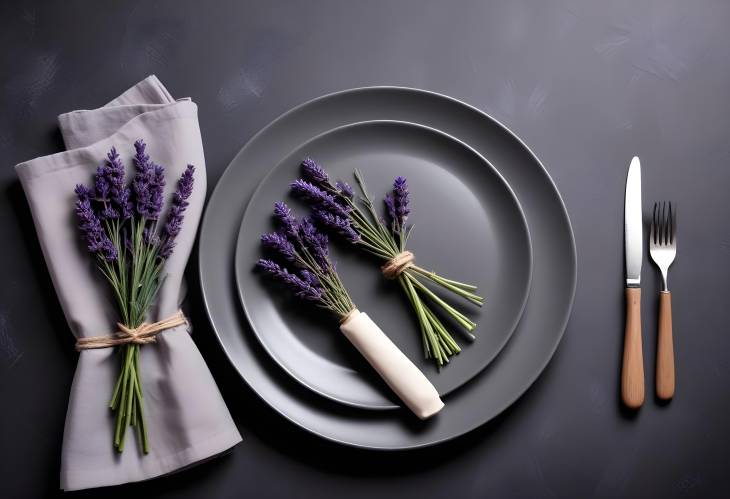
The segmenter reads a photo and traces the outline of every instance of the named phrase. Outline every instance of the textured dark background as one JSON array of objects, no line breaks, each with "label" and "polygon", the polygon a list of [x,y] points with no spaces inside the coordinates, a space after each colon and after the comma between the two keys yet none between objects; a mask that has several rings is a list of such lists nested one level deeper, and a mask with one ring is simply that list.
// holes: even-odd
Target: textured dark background
[{"label": "textured dark background", "polygon": [[[578,289],[571,322],[556,356],[531,391],[497,420],[449,444],[419,452],[385,455],[340,448],[309,435],[287,423],[246,388],[223,357],[205,317],[192,264],[190,269],[195,340],[207,361],[246,440],[229,455],[176,475],[143,484],[78,494],[111,497],[150,494],[166,497],[614,497],[725,497],[729,496],[730,322],[727,287],[730,270],[730,237],[727,194],[730,183],[730,3],[719,1],[639,1],[594,2],[566,1],[440,2],[404,1],[332,2],[3,2],[0,11],[0,284],[0,497],[50,497],[57,493],[60,449],[67,397],[77,356],[47,274],[25,200],[12,168],[19,161],[62,150],[55,116],[70,109],[98,107],[151,72],[157,74],[175,96],[191,96],[199,105],[211,189],[231,158],[253,133],[293,105],[325,93],[356,86],[390,84],[418,87],[453,95],[487,111],[519,134],[543,161],[564,197],[575,231],[579,258]],[[623,189],[628,162],[635,153],[642,158],[645,210],[658,197],[679,203],[679,257],[669,277],[674,296],[677,398],[664,407],[648,396],[646,406],[633,418],[618,405],[618,375],[623,328],[622,229]],[[648,261],[644,266],[644,340],[648,395],[653,381],[657,277]]]}]

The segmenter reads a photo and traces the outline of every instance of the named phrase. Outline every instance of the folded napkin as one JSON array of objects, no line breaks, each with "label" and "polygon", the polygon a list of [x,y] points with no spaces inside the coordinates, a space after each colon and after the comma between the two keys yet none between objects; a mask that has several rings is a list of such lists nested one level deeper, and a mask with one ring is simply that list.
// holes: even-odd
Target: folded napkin
[{"label": "folded napkin", "polygon": [[[167,318],[179,309],[184,295],[183,273],[191,251],[203,207],[206,190],[205,165],[196,105],[189,99],[175,100],[155,76],[150,76],[103,107],[93,110],[74,111],[58,117],[67,151],[21,163],[15,167],[28,200],[47,266],[70,329],[77,338],[112,334],[119,317],[109,287],[81,240],[74,211],[74,186],[78,183],[91,184],[95,170],[112,147],[116,147],[131,177],[133,141],[144,138],[148,146],[147,151],[155,162],[165,167],[167,204],[182,172],[189,163],[195,166],[195,185],[173,255],[166,261],[164,281],[147,321],[152,322]],[[166,474],[219,454],[240,442],[241,438],[217,387],[186,326],[182,325],[158,335],[157,342],[141,348],[141,372],[150,450],[145,456],[138,447],[134,428],[127,428],[126,449],[120,454],[112,447],[114,415],[107,405],[120,368],[120,359],[115,348],[81,350],[71,390],[64,432],[61,466],[61,489],[73,490],[139,481]]]}]

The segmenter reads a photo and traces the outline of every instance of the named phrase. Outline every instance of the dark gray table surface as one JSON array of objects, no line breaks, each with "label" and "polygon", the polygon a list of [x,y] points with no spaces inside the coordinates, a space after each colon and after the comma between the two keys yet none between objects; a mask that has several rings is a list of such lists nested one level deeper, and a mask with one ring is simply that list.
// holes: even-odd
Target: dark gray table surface
[{"label": "dark gray table surface", "polygon": [[[0,11],[0,183],[0,401],[0,497],[50,497],[57,493],[61,439],[68,393],[77,357],[45,267],[24,196],[12,167],[17,162],[62,149],[55,118],[62,111],[99,106],[150,73],[156,73],[175,96],[191,96],[199,104],[210,189],[239,148],[259,129],[293,105],[334,90],[387,83],[447,93],[485,110],[515,131],[541,158],[565,200],[575,230],[579,259],[577,296],[568,330],[552,362],[529,392],[497,420],[449,444],[418,452],[378,454],[337,447],[307,434],[282,419],[245,386],[223,356],[205,316],[192,262],[190,304],[198,343],[246,440],[230,454],[177,475],[141,484],[78,494],[111,497],[147,494],[163,497],[654,497],[727,497],[730,493],[729,465],[730,311],[727,289],[730,272],[730,229],[727,216],[730,181],[730,5],[726,2],[637,1],[593,2],[567,1],[441,2],[401,1],[353,2],[3,2]],[[669,276],[674,300],[677,399],[660,406],[652,397],[655,346],[657,274],[645,260],[643,318],[648,401],[636,416],[623,412],[617,400],[624,315],[622,233],[623,191],[627,166],[633,154],[642,158],[645,212],[653,199],[671,199],[679,204],[679,257]]]}]

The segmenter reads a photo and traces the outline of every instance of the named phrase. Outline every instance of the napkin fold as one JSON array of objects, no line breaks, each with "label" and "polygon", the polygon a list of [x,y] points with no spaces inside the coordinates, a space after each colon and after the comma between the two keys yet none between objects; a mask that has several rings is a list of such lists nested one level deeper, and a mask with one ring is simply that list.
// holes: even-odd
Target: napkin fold
[{"label": "napkin fold", "polygon": [[[175,100],[153,74],[101,108],[75,111],[59,116],[59,124],[67,151],[34,159],[17,165],[16,170],[26,194],[47,266],[70,329],[77,338],[112,334],[119,315],[107,284],[86,250],[80,237],[74,212],[74,186],[78,183],[91,184],[95,170],[112,147],[116,147],[127,169],[128,179],[132,174],[133,141],[144,138],[148,152],[155,162],[164,166],[167,185],[165,215],[175,184],[188,163],[195,166],[195,185],[173,255],[166,261],[164,281],[147,321],[162,320],[178,310],[184,297],[183,275],[194,241],[206,194],[205,163],[196,106],[190,99]],[[141,347],[142,384],[150,446],[149,454],[141,454],[133,427],[128,429],[125,450],[120,454],[112,447],[114,415],[108,406],[113,386],[120,369],[120,360],[115,348],[81,351],[70,394],[63,439],[60,485],[63,490],[75,490],[145,480],[181,469],[224,452],[241,441],[241,436],[203,359],[184,325],[158,334],[157,343]]]}]

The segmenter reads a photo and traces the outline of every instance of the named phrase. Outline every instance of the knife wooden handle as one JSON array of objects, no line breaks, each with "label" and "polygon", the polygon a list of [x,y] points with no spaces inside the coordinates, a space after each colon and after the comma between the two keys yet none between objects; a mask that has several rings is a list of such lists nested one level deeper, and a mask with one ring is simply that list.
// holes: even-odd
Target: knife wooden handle
[{"label": "knife wooden handle", "polygon": [[656,392],[658,397],[663,400],[668,400],[673,397],[675,389],[675,373],[672,328],[671,293],[662,291],[660,294],[659,309],[657,353],[656,378]]},{"label": "knife wooden handle", "polygon": [[645,393],[643,359],[642,347],[640,306],[641,302],[641,288],[626,288],[626,320],[623,357],[623,363],[621,381],[621,393],[623,404],[632,409],[638,409],[643,404]]}]

